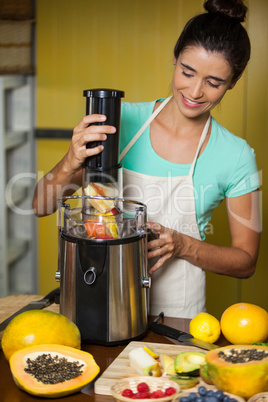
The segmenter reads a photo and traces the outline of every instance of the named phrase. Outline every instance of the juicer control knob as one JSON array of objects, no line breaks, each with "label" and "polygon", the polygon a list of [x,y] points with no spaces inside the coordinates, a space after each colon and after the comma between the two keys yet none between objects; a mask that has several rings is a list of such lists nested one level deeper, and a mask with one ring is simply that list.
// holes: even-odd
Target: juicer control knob
[{"label": "juicer control knob", "polygon": [[84,280],[86,284],[91,285],[95,282],[96,278],[96,271],[95,267],[90,267],[84,274]]},{"label": "juicer control knob", "polygon": [[59,282],[61,277],[60,272],[61,271],[57,271],[55,274],[55,279],[58,283]]},{"label": "juicer control knob", "polygon": [[150,288],[151,286],[151,277],[142,277],[141,280],[142,286],[145,288]]}]

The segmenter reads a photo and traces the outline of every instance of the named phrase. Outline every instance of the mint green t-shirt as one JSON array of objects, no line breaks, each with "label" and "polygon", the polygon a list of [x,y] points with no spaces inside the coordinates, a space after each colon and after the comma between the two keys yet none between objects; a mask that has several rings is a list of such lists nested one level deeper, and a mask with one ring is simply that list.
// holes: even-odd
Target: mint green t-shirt
[{"label": "mint green t-shirt", "polygon": [[[222,201],[226,197],[235,197],[243,195],[259,188],[259,182],[254,150],[249,146],[245,140],[231,133],[212,118],[212,128],[209,140],[204,150],[197,160],[193,176],[193,180],[195,195],[196,216],[201,238],[205,239],[205,230],[211,218],[213,211]],[[191,164],[178,164],[170,162],[160,157],[152,148],[150,138],[150,127],[148,127],[124,157],[122,163],[124,168],[140,173],[156,176],[166,177],[171,176],[188,176]],[[121,152],[153,112],[156,100],[151,102],[135,103],[122,102],[121,117],[120,152]]]}]

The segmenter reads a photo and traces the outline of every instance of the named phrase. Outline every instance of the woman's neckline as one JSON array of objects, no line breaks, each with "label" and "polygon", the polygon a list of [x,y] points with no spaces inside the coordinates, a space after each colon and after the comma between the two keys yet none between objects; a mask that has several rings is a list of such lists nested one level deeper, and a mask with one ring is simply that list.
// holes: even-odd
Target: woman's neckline
[{"label": "woman's neckline", "polygon": [[[189,166],[193,163],[195,154],[202,134],[202,130],[200,134],[200,135],[197,139],[196,144],[195,142],[194,152],[192,152],[191,160],[189,160],[189,162],[182,163],[184,162],[176,162],[168,159],[161,155],[165,154],[165,150],[162,154],[159,154],[153,145],[152,141],[151,126],[151,124],[148,128],[148,138],[152,152],[159,160],[171,165],[174,166],[188,167]],[[202,161],[203,157],[203,155],[207,153],[206,152],[207,148],[211,141],[210,142],[212,131],[212,117],[211,119],[211,123],[204,143],[200,151],[197,159]],[[161,99],[158,99],[153,103],[151,112],[153,113],[160,105],[161,103],[164,99],[160,98]],[[159,106],[157,106],[157,103],[159,103]],[[167,146],[168,148],[168,143]],[[161,150],[162,152],[162,147]]]}]

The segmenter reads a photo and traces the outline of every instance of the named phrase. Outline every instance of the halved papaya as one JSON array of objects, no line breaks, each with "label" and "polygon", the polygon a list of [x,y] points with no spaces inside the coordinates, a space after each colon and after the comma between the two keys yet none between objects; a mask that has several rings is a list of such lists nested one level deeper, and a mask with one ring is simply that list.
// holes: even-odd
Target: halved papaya
[{"label": "halved papaya", "polygon": [[211,350],[206,354],[206,358],[208,373],[210,378],[216,387],[221,390],[247,399],[260,392],[268,391],[268,347],[264,346],[250,345],[231,345]]},{"label": "halved papaya", "polygon": [[13,354],[10,359],[10,367],[14,381],[18,387],[30,394],[41,397],[50,398],[56,398],[68,395],[79,391],[93,380],[98,374],[100,369],[91,354],[71,347],[53,344],[32,346],[18,351]]}]

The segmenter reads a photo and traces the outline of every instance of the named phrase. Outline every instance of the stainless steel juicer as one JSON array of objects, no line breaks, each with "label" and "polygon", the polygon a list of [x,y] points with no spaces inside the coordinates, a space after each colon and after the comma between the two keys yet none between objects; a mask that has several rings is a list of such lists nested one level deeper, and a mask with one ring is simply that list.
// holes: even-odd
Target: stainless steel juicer
[{"label": "stainless steel juicer", "polygon": [[[113,344],[121,344],[143,337],[147,330],[150,280],[147,267],[147,237],[146,232],[147,210],[144,204],[129,200],[120,197],[122,186],[121,166],[119,161],[120,107],[123,91],[95,89],[83,91],[87,101],[86,114],[98,113],[107,115],[106,123],[117,127],[116,134],[110,135],[104,143],[104,151],[96,157],[87,158],[83,167],[83,178],[82,195],[64,197],[59,200],[59,261],[56,279],[60,281],[60,312],[77,324],[84,342],[108,345]],[[97,146],[90,142],[88,146]]]}]

